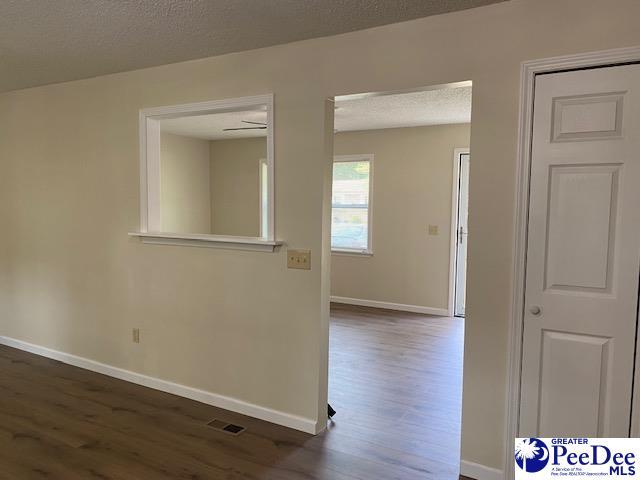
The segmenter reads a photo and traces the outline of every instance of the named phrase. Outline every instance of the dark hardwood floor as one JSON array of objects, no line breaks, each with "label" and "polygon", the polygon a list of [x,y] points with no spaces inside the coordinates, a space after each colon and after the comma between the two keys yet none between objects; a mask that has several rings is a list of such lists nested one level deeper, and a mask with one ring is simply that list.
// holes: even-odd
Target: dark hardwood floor
[{"label": "dark hardwood floor", "polygon": [[[7,347],[0,346],[0,479],[141,479],[269,479],[280,480],[303,479],[351,480],[396,479],[456,479],[458,470],[462,363],[463,321],[336,305],[332,310],[330,372],[330,401],[338,413],[326,432],[316,437],[90,372]],[[247,427],[239,437],[221,433],[206,424],[215,417]]]},{"label": "dark hardwood floor", "polygon": [[370,446],[366,453],[375,452],[373,459],[392,467],[390,472],[374,478],[418,478],[457,479],[459,470],[462,373],[463,320],[455,318],[446,318],[347,306],[333,305],[332,312],[330,347],[330,380],[329,397],[332,405],[338,412],[335,424],[329,428],[329,436],[356,438]]}]

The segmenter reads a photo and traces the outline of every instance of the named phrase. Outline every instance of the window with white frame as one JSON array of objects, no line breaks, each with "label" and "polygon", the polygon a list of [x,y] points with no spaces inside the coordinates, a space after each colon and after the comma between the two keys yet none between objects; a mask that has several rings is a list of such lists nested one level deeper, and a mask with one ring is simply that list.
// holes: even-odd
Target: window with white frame
[{"label": "window with white frame", "polygon": [[332,250],[336,251],[371,254],[372,250],[371,241],[371,202],[373,163],[373,155],[368,154],[364,155],[350,155],[334,157],[332,195],[332,219],[331,242]]}]

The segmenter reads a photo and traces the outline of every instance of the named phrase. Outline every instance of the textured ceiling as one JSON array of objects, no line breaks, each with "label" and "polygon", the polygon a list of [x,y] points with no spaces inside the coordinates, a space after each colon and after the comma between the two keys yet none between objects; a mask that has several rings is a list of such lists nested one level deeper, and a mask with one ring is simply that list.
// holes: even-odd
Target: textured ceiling
[{"label": "textured ceiling", "polygon": [[[414,92],[341,97],[336,98],[335,127],[336,132],[462,123],[469,123],[471,119],[471,89],[470,82],[461,82],[458,84]],[[266,112],[262,110],[228,112],[161,120],[161,132],[211,140],[256,137],[266,136],[266,130],[257,130],[223,131],[227,128],[250,127],[242,121],[267,122]]]},{"label": "textured ceiling", "polygon": [[345,131],[363,130],[462,123],[469,123],[471,119],[471,86],[467,85],[415,92],[372,96],[366,96],[362,98],[341,100],[336,98],[335,127],[338,132]]},{"label": "textured ceiling", "polygon": [[495,3],[504,0],[0,0],[0,92],[32,86],[53,83],[228,53],[351,31]]},{"label": "textured ceiling", "polygon": [[161,132],[174,134],[208,140],[215,140],[231,138],[242,138],[266,136],[266,130],[257,129],[229,131],[223,131],[227,128],[242,128],[254,126],[249,124],[243,123],[243,121],[259,122],[266,123],[268,114],[264,111],[238,111],[185,117],[163,120],[160,121]]}]

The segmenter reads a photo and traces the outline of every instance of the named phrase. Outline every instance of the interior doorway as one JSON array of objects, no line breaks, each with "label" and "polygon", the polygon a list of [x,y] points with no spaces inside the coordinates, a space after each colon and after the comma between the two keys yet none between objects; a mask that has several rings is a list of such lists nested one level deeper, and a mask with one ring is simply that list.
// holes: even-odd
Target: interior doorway
[{"label": "interior doorway", "polygon": [[[384,458],[410,458],[408,464],[387,463],[377,456],[378,466],[404,478],[422,478],[426,471],[443,480],[459,479],[464,318],[452,316],[453,269],[456,253],[462,261],[467,255],[450,248],[457,243],[458,209],[466,230],[466,216],[472,82],[461,82],[401,92],[367,93],[336,97],[335,109],[331,223],[331,308],[329,350],[329,404],[337,411],[326,434],[329,442],[340,444],[357,439],[363,451],[385,451]],[[465,154],[457,157],[458,165],[452,169],[453,152]],[[455,196],[455,218],[450,209]]]},{"label": "interior doorway", "polygon": [[468,233],[469,176],[470,158],[469,149],[456,149],[454,155],[454,171],[453,202],[452,207],[453,217],[452,224],[454,228],[451,239],[456,243],[452,248],[454,261],[453,286],[454,295],[453,310],[454,317],[465,317],[466,287],[467,253]]}]

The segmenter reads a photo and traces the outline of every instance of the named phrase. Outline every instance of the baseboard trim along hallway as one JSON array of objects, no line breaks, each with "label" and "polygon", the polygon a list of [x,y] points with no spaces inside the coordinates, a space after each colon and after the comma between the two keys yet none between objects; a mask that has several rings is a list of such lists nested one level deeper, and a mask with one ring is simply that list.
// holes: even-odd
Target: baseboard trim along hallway
[{"label": "baseboard trim along hallway", "polygon": [[504,475],[502,471],[494,468],[468,461],[462,460],[460,467],[460,473],[462,476],[471,478],[477,480],[504,480]]},{"label": "baseboard trim along hallway", "polygon": [[316,421],[306,418],[271,409],[230,397],[220,395],[127,370],[98,362],[93,360],[33,344],[5,336],[0,336],[0,344],[59,361],[63,363],[164,392],[187,398],[192,400],[287,427],[307,433],[315,434],[325,429],[325,425],[317,425]]},{"label": "baseboard trim along hallway", "polygon": [[447,309],[427,307],[414,305],[393,303],[373,300],[369,300],[337,296],[331,296],[330,301],[334,303],[345,304],[368,307],[391,310],[439,316],[450,316]]}]

